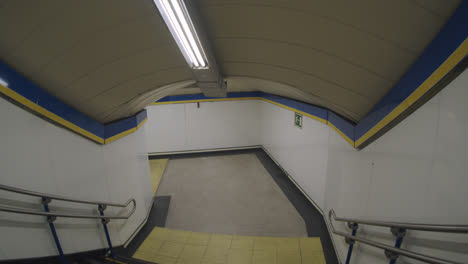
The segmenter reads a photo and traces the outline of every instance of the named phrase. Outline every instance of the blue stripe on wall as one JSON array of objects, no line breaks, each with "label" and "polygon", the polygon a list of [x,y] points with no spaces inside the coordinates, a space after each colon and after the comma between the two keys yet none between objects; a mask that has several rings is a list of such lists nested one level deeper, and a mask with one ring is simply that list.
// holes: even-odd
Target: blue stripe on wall
[{"label": "blue stripe on wall", "polygon": [[[291,108],[295,110],[304,112],[311,115],[327,121],[331,117],[333,121],[333,125],[339,129],[344,134],[352,140],[354,140],[354,125],[331,111],[324,108],[290,99],[279,96],[261,92],[236,92],[228,94],[227,98],[231,99],[253,97],[266,99]],[[208,100],[225,99],[223,98],[219,98],[207,97],[202,94],[198,94],[194,95],[183,95],[169,96],[157,101],[156,103],[179,102],[185,102],[192,101],[194,102],[202,100]]]},{"label": "blue stripe on wall", "polygon": [[275,95],[273,95],[266,93],[262,93],[261,97],[270,100],[287,106],[312,115],[322,119],[324,120],[328,120],[328,114],[329,110],[320,107],[305,103],[290,99]]},{"label": "blue stripe on wall", "polygon": [[[355,126],[351,122],[347,121],[329,110],[290,99],[260,92],[229,93],[227,99],[254,97],[262,98],[311,115],[330,122],[345,135],[354,141],[359,139],[373,128],[415,91],[431,76],[462,43],[466,42],[468,34],[468,1],[463,1],[436,37],[417,60],[383,99]],[[61,118],[59,123],[70,123],[67,125],[79,127],[79,129],[68,128],[83,135],[88,134],[88,138],[98,138],[101,144],[107,139],[135,128],[146,119],[146,112],[143,111],[134,116],[106,125],[101,124],[61,101],[22,76],[3,62],[0,62],[0,78],[8,82],[8,87],[2,88],[10,94],[19,95],[28,100],[21,99],[26,106],[42,115],[44,111],[33,106],[39,106],[46,110],[45,117],[51,113]],[[157,102],[167,102],[224,99],[222,98],[205,97],[201,94],[196,95],[170,96],[163,98]],[[375,133],[372,130],[369,134]],[[360,140],[365,140],[366,136]]]},{"label": "blue stripe on wall", "polygon": [[[0,62],[0,78],[8,84],[6,88],[23,97],[31,101],[32,105],[36,105],[44,108],[47,112],[55,115],[92,134],[101,139],[99,143],[103,143],[108,138],[137,127],[147,116],[146,114],[146,110],[140,111],[137,115],[105,125],[102,124],[92,119],[68,105],[25,78],[3,62]],[[68,125],[61,123],[66,127]],[[35,111],[35,109],[30,110]]]},{"label": "blue stripe on wall", "polygon": [[104,126],[98,122],[93,120],[61,101],[22,76],[8,66],[4,63],[0,61],[0,77],[8,83],[8,88],[28,99],[30,101],[42,107],[66,120],[99,137],[104,138]]}]

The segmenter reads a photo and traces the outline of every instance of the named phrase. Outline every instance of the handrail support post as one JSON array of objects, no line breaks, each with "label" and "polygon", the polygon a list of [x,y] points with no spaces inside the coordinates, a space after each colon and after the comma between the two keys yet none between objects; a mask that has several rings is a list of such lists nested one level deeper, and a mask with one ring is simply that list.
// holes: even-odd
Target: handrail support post
[{"label": "handrail support post", "polygon": [[[115,257],[113,249],[112,244],[108,230],[107,224],[111,221],[110,220],[109,218],[102,218],[101,222],[103,226],[108,244],[111,258],[112,257],[113,258]],[[104,210],[105,210],[107,206],[105,205],[99,204],[98,206],[98,210],[101,216],[104,216]]]},{"label": "handrail support post", "polygon": [[[348,264],[350,263],[351,256],[352,254],[353,248],[355,241],[355,240],[347,238],[345,240],[349,245],[346,261],[345,263]],[[356,223],[349,222],[347,223],[348,227],[352,230],[352,236],[355,236],[358,228],[360,224]]]},{"label": "handrail support post", "polygon": [[[56,246],[60,256],[61,261],[63,264],[67,264],[66,263],[65,257],[58,237],[54,224],[55,219],[56,221],[56,216],[47,216],[47,221],[51,230]],[[43,197],[41,198],[41,202],[43,205],[44,209],[46,212],[50,212],[49,206],[48,205],[52,200],[51,198],[47,197]]]},{"label": "handrail support post", "polygon": [[[396,237],[395,248],[400,248],[402,244],[403,240],[406,234],[406,229],[397,227],[391,227],[391,233]],[[385,250],[385,255],[389,260],[390,258],[389,264],[395,264],[397,259],[399,255],[393,252],[391,252],[387,250]]]}]

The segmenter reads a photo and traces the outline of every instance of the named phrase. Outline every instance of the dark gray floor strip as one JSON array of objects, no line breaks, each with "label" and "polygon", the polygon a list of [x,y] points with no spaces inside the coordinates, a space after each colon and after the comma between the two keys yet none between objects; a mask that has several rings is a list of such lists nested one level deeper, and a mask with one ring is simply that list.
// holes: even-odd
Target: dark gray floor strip
[{"label": "dark gray floor strip", "polygon": [[328,230],[322,215],[310,202],[289,178],[263,150],[257,150],[256,154],[258,158],[277,184],[305,221],[307,232],[309,237],[320,237],[322,244],[326,261],[327,264],[339,263],[336,256]]},{"label": "dark gray floor strip", "polygon": [[166,222],[171,196],[156,196],[153,203],[148,219],[146,223],[127,247],[128,248],[120,248],[116,251],[117,255],[129,258],[133,255],[138,248],[155,227],[164,227]]}]

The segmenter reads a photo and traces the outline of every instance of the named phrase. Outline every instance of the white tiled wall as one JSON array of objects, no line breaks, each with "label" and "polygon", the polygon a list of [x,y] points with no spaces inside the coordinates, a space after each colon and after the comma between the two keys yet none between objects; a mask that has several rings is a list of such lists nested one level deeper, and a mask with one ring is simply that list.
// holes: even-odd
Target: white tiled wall
[{"label": "white tiled wall", "polygon": [[[468,193],[466,189],[468,185],[468,157],[466,153],[468,142],[465,137],[468,132],[468,111],[466,104],[468,97],[468,72],[466,71],[442,91],[406,119],[362,151],[356,151],[350,148],[334,131],[330,129],[326,195],[326,210],[335,209],[337,215],[343,216],[397,221],[446,224],[468,224],[468,211],[464,209],[468,200]],[[403,247],[426,254],[459,261],[464,263],[468,262],[468,236],[462,235],[427,233],[409,231]],[[389,263],[383,256],[382,250],[372,249],[367,246],[359,246],[353,255],[352,263]],[[392,245],[394,241],[388,229],[363,227],[357,234]],[[347,251],[347,247],[340,236],[334,238],[343,260]],[[343,225],[338,225],[342,230],[346,230]],[[382,235],[376,236],[376,231]]]},{"label": "white tiled wall", "polygon": [[303,127],[299,128],[294,125],[294,112],[277,106],[265,101],[258,101],[261,106],[261,144],[300,186],[319,207],[323,208],[324,202],[326,174],[328,154],[328,129],[326,125],[308,117],[303,116]]},{"label": "white tiled wall", "polygon": [[260,130],[260,114],[258,100],[247,100],[243,101],[201,102],[198,109],[196,103],[178,104],[174,104],[151,106],[147,108],[148,114],[148,152],[157,152],[208,149],[257,145],[259,144]]},{"label": "white tiled wall", "polygon": [[[1,184],[47,193],[82,199],[123,203],[133,196],[137,201],[137,210],[128,221],[122,220],[111,221],[109,226],[113,245],[122,245],[145,218],[150,206],[152,195],[147,158],[145,125],[136,132],[110,144],[102,146],[49,123],[0,98],[0,119],[2,123],[0,130],[0,152]],[[58,255],[50,230],[44,217],[20,215],[0,212],[0,259],[11,259]],[[70,253],[108,247],[103,230],[98,220],[74,219],[58,218],[56,222],[57,232],[65,253]],[[0,191],[0,200],[14,206],[17,200],[36,205],[40,204],[38,199]],[[96,213],[96,208],[88,205],[79,205],[55,201],[50,204],[51,210],[60,206],[66,209],[77,208],[84,213]],[[105,213],[115,212],[117,210],[109,209]]]},{"label": "white tiled wall", "polygon": [[[468,72],[465,71],[436,96],[379,139],[360,151],[354,149],[339,135],[326,125],[305,117],[302,130],[293,125],[294,113],[264,101],[202,103],[201,109],[196,109],[196,103],[189,104],[154,106],[149,108],[149,151],[153,152],[230,147],[261,144],[280,164],[327,215],[329,209],[334,209],[339,216],[395,221],[458,224],[468,224],[468,212],[465,208],[468,200],[468,154],[466,156],[468,127]],[[431,255],[467,262],[468,236],[414,232],[409,231],[403,247]],[[388,263],[381,250],[358,244],[352,258],[352,263]],[[394,241],[388,229],[362,226],[358,234],[392,245]],[[343,262],[348,248],[342,237],[334,237],[339,256]],[[337,227],[348,232],[342,224]]]},{"label": "white tiled wall", "polygon": [[328,155],[328,128],[324,124],[304,116],[303,129],[294,126],[294,113],[288,110],[260,100],[238,101],[202,102],[199,109],[196,103],[158,105],[148,107],[148,152],[158,152],[187,150],[208,149],[257,145],[262,145],[301,186],[321,208],[324,202],[326,167]]}]

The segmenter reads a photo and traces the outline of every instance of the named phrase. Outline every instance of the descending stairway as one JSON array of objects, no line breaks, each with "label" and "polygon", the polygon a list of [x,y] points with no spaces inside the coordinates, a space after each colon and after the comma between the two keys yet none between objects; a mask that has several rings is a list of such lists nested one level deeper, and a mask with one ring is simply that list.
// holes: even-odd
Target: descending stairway
[{"label": "descending stairway", "polygon": [[162,264],[191,263],[212,263],[269,264],[274,263],[283,264],[325,264],[325,260],[321,243],[318,237],[274,237],[238,236],[193,232],[156,227],[139,247],[133,256],[136,259]]}]

